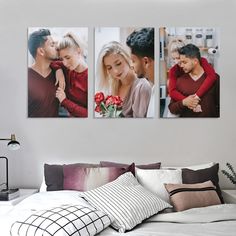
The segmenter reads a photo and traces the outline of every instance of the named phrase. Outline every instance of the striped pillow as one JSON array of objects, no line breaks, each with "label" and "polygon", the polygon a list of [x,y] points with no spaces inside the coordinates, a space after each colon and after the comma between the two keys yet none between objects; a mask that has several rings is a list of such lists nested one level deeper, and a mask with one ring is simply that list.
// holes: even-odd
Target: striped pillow
[{"label": "striped pillow", "polygon": [[130,230],[145,219],[159,212],[166,208],[171,207],[170,205],[153,194],[144,188],[139,184],[134,176],[129,172],[127,172],[119,177],[114,181],[93,190],[82,193],[82,196],[91,204],[98,209],[106,213],[114,218],[115,220],[112,224],[113,227],[123,234],[126,230]]},{"label": "striped pillow", "polygon": [[211,181],[206,181],[206,182],[194,184],[165,184],[166,189],[169,193],[170,198],[170,202],[173,204],[176,211],[181,211],[186,210],[191,208],[202,207],[220,204],[221,202],[217,194],[216,189],[216,188]]}]

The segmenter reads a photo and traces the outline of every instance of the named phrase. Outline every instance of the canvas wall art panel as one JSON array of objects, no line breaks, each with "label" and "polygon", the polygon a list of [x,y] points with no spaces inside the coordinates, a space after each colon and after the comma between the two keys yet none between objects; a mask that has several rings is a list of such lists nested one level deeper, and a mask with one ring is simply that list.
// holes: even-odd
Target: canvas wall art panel
[{"label": "canvas wall art panel", "polygon": [[88,115],[88,77],[87,54],[88,29],[83,27],[79,28],[51,27],[32,27],[28,29],[28,117],[34,118],[53,117],[82,117],[86,118]]},{"label": "canvas wall art panel", "polygon": [[148,27],[147,28],[121,27],[97,27],[95,30],[95,82],[94,109],[94,116],[97,118],[141,118],[154,117],[155,107],[154,101],[155,97],[154,90],[154,68],[155,64],[154,53],[154,47],[155,35],[154,28]]},{"label": "canvas wall art panel", "polygon": [[174,118],[178,117],[187,118],[202,118],[206,117],[215,118],[220,117],[220,75],[218,62],[220,53],[219,40],[219,29],[212,27],[163,27],[159,28],[160,46],[159,73],[160,79],[160,118]]}]

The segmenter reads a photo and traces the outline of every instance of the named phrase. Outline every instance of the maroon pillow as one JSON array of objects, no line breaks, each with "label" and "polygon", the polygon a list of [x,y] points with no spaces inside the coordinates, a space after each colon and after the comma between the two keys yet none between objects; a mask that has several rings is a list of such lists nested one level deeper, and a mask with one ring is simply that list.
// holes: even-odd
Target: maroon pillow
[{"label": "maroon pillow", "polygon": [[216,186],[216,190],[219,197],[221,201],[221,203],[224,203],[223,196],[222,198],[221,190],[219,184],[218,169],[219,171],[219,165],[218,163],[213,166],[208,168],[196,170],[186,169],[187,168],[182,169],[182,176],[183,184],[192,184],[205,182],[210,180]]},{"label": "maroon pillow", "polygon": [[[130,165],[126,164],[113,162],[105,161],[100,161],[100,165],[103,167],[127,167]],[[138,168],[143,169],[160,169],[161,165],[161,163],[159,162],[157,163],[148,164],[138,165],[134,165]]]},{"label": "maroon pillow", "polygon": [[125,168],[121,167],[89,167],[69,166],[65,166],[63,167],[64,179],[64,189],[66,190],[70,190],[87,191],[101,186],[114,180],[121,175],[127,172],[134,172],[135,168],[135,167],[134,163],[129,166]]},{"label": "maroon pillow", "polygon": [[83,167],[97,167],[101,165],[97,164],[79,163],[75,163],[77,164],[62,165],[52,164],[44,164],[44,172],[45,182],[47,187],[47,191],[50,191],[63,190],[63,182],[64,178],[63,173],[63,166],[68,166],[72,167],[76,166]]}]

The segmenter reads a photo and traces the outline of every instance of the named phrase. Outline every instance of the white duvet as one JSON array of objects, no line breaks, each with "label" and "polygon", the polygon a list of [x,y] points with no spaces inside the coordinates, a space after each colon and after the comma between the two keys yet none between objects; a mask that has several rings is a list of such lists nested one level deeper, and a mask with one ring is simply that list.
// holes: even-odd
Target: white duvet
[{"label": "white duvet", "polygon": [[[148,219],[130,232],[125,233],[125,235],[130,236],[172,236],[236,236],[236,204],[223,204],[225,205],[220,205],[201,208],[190,209],[182,212],[164,213],[158,214]],[[8,213],[5,207],[3,212],[0,206],[0,236],[10,236],[10,226],[17,220],[22,220],[36,211],[46,209],[65,204],[72,204],[89,205],[86,201],[80,197],[78,191],[57,191],[53,192],[45,192],[34,194],[21,202],[13,208],[9,208]],[[108,228],[99,234],[100,236],[121,235],[111,228]]]}]

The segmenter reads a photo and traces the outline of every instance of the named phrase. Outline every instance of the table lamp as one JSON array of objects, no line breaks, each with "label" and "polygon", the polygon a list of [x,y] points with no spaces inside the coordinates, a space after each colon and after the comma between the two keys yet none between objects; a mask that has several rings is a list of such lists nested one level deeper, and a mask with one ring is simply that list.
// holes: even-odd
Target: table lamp
[{"label": "table lamp", "polygon": [[[18,193],[19,193],[19,189],[9,189],[8,176],[8,158],[4,156],[0,156],[0,159],[4,159],[6,163],[6,183],[3,183],[7,186],[5,187],[7,188],[0,190],[0,200],[11,200],[11,198],[17,197]],[[17,140],[16,142],[15,134],[13,134],[12,133],[11,138],[0,138],[0,141],[9,141],[7,145],[10,151],[11,150],[16,150],[20,148],[20,144]]]}]

